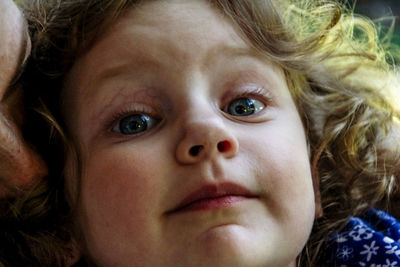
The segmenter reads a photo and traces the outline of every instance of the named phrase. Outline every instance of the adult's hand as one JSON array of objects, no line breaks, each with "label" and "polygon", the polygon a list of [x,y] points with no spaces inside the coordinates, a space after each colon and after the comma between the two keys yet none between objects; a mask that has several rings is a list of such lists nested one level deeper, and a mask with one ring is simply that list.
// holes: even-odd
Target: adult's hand
[{"label": "adult's hand", "polygon": [[24,140],[22,136],[21,129],[23,119],[22,90],[15,83],[30,52],[30,42],[24,19],[21,13],[12,0],[0,0],[0,198],[12,196],[42,178],[47,174],[47,169],[45,164],[39,155]]}]

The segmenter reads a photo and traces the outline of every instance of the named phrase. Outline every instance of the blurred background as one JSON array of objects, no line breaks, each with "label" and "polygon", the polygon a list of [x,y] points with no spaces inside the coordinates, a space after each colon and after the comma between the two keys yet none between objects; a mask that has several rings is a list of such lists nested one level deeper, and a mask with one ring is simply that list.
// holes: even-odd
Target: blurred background
[{"label": "blurred background", "polygon": [[[400,13],[400,0],[342,0],[342,2],[348,2],[351,6],[355,4],[355,9],[356,13],[359,13],[367,16],[373,19],[383,18],[381,17],[395,16],[396,18],[395,33],[393,37],[393,42],[400,46],[400,23],[399,19]],[[390,20],[387,20],[384,26],[390,26]]]}]

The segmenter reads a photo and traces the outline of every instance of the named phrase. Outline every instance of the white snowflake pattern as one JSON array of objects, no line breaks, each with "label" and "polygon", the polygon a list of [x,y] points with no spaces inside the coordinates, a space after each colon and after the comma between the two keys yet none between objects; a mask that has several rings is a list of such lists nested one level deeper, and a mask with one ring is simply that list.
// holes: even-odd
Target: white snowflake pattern
[{"label": "white snowflake pattern", "polygon": [[387,244],[389,244],[385,246],[385,249],[388,249],[385,252],[385,254],[393,254],[397,256],[400,260],[400,248],[396,245],[392,243],[396,242],[392,239],[388,237],[384,237],[383,241]]},{"label": "white snowflake pattern", "polygon": [[376,264],[374,263],[369,265],[369,266],[365,263],[363,262],[359,262],[359,265],[363,267],[367,267],[365,266],[371,267],[400,267],[397,265],[397,261],[392,262],[391,263],[389,259],[386,259],[386,264]]},{"label": "white snowflake pattern", "polygon": [[336,254],[338,258],[345,260],[343,261],[347,261],[352,258],[353,258],[353,253],[354,249],[350,247],[350,248],[347,246],[343,246],[342,248],[338,248],[337,250],[337,254]]},{"label": "white snowflake pattern", "polygon": [[398,266],[397,263],[397,261],[393,261],[392,263],[389,259],[386,259],[386,264],[383,264],[382,267],[394,267]]},{"label": "white snowflake pattern", "polygon": [[343,243],[348,241],[347,236],[348,236],[347,233],[340,233],[336,235],[335,238],[335,242],[339,243]]},{"label": "white snowflake pattern", "polygon": [[371,239],[373,236],[374,231],[370,229],[365,226],[361,225],[358,225],[354,227],[352,231],[350,231],[349,236],[353,238],[354,241],[358,241]]},{"label": "white snowflake pattern", "polygon": [[366,254],[367,258],[367,262],[369,262],[371,259],[372,255],[377,255],[377,251],[379,248],[379,246],[375,246],[376,240],[372,241],[370,245],[364,245],[362,246],[366,249],[364,251],[360,252],[360,255],[362,255]]}]

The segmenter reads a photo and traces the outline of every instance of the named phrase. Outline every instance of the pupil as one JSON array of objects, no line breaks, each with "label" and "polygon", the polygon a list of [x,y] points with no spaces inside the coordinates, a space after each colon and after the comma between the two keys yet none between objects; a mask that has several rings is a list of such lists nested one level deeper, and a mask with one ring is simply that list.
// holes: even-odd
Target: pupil
[{"label": "pupil", "polygon": [[236,113],[239,114],[245,114],[247,111],[246,107],[242,105],[238,106],[235,108]]},{"label": "pupil", "polygon": [[121,133],[126,134],[133,134],[141,132],[146,130],[147,128],[147,120],[145,116],[143,115],[133,115],[122,120],[120,129]]},{"label": "pupil", "polygon": [[254,101],[250,99],[246,98],[241,98],[239,99],[238,99],[233,102],[232,103],[230,108],[231,114],[241,116],[250,115],[254,113],[255,111]]}]

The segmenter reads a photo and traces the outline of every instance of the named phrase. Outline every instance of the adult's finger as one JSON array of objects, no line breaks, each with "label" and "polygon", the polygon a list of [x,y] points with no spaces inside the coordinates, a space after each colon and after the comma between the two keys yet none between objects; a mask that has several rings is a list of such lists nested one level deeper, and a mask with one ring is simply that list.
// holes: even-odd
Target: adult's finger
[{"label": "adult's finger", "polygon": [[18,103],[21,97],[19,93],[16,92],[13,96],[7,99],[7,101],[0,102],[0,198],[11,196],[16,194],[20,191],[36,182],[46,176],[48,171],[45,163],[32,147],[24,141],[20,127],[22,117],[17,115],[22,112],[22,108]]}]

